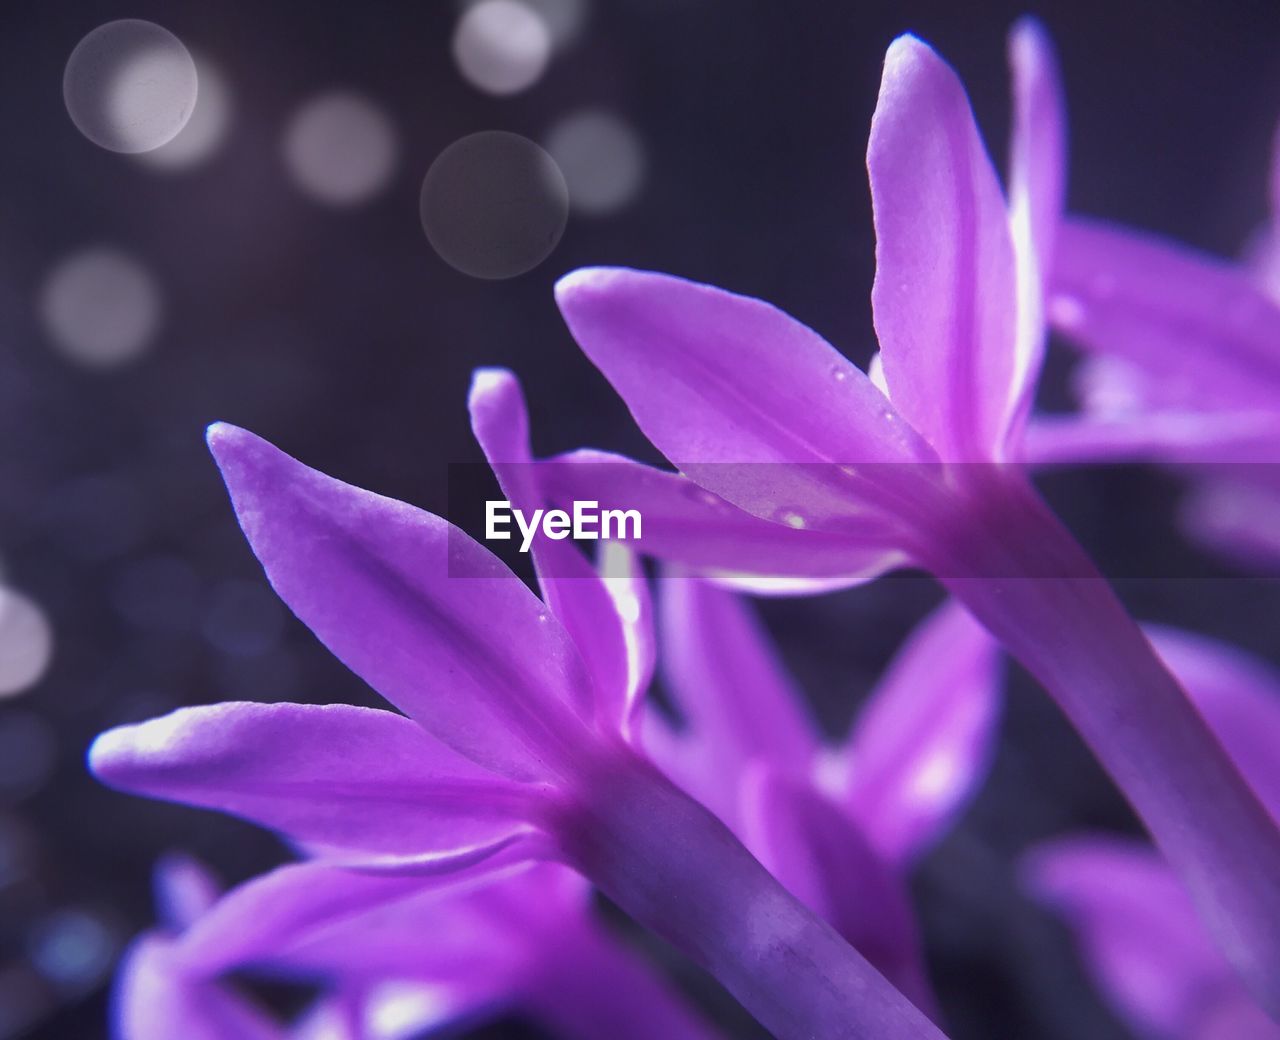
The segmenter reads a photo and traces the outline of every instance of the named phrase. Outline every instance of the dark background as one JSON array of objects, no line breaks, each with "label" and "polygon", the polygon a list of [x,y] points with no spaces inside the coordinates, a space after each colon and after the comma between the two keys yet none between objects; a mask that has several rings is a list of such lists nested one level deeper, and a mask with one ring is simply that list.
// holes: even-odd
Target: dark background
[{"label": "dark background", "polygon": [[[465,392],[474,365],[508,364],[525,380],[540,452],[593,445],[653,457],[608,386],[577,351],[552,306],[553,279],[579,264],[614,263],[662,269],[769,299],[814,326],[861,364],[870,356],[873,241],[863,155],[884,50],[895,34],[911,29],[934,44],[962,74],[994,155],[1003,162],[1008,118],[1004,36],[1020,5],[739,0],[594,0],[584,34],[527,94],[485,97],[459,77],[449,54],[453,3],[138,3],[7,3],[0,14],[0,536],[6,579],[45,607],[57,635],[54,664],[39,686],[0,705],[0,747],[17,748],[30,732],[52,737],[52,769],[34,785],[1,763],[0,894],[0,1039],[105,1036],[104,954],[150,921],[149,868],[163,850],[185,848],[237,881],[283,857],[275,840],[233,820],[111,794],[86,776],[81,756],[96,731],[183,705],[229,698],[373,702],[372,695],[272,601],[236,526],[201,440],[206,423],[223,418],[251,428],[323,471],[437,511],[446,508],[446,464],[479,459],[465,420]],[[1280,103],[1280,5],[1260,0],[1140,4],[1076,1],[1037,7],[1060,46],[1071,113],[1071,206],[1180,237],[1204,248],[1233,253],[1263,215],[1270,136]],[[1130,815],[1044,696],[1015,672],[1000,755],[991,781],[962,825],[924,864],[915,883],[932,967],[953,1038],[1124,1036],[1090,991],[1061,929],[1018,896],[1011,872],[1017,852],[1034,840],[1077,827],[1131,828]],[[558,116],[589,104],[613,108],[637,127],[649,158],[647,182],[635,205],[610,218],[572,217],[559,249],[534,272],[505,282],[473,281],[435,256],[417,221],[418,188],[431,159],[465,132],[506,128],[539,140]],[[93,27],[120,16],[153,19],[220,64],[235,95],[230,137],[212,160],[188,173],[161,175],[86,142],[64,112],[60,77],[71,48]],[[1168,518],[1178,487],[1162,474],[1131,470],[1055,476],[1048,492],[1108,573],[1162,575],[1118,583],[1135,613],[1230,639],[1276,660],[1277,588],[1202,555],[1181,540]],[[831,732],[841,731],[893,649],[938,594],[925,579],[905,575],[836,596],[766,605],[768,621]],[[49,348],[34,306],[45,274],[66,253],[100,241],[128,250],[158,274],[166,312],[159,338],[145,358],[110,372],[79,369]],[[311,203],[285,176],[278,139],[289,114],[312,93],[333,86],[356,87],[384,106],[401,138],[392,185],[369,205],[341,213]],[[148,619],[119,606],[138,573],[168,574]],[[1066,353],[1056,354],[1044,392],[1049,407],[1065,406]],[[673,965],[690,987],[720,1008],[726,1001],[690,969]],[[73,963],[60,980],[43,971],[52,951]],[[501,1023],[484,1036],[531,1035]]]}]

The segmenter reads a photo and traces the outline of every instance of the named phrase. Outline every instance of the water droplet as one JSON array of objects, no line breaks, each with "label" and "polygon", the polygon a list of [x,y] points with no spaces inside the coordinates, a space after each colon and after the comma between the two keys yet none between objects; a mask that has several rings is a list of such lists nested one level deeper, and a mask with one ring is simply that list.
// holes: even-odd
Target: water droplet
[{"label": "water droplet", "polygon": [[174,138],[184,128],[196,105],[198,73],[190,54],[178,38],[157,24],[139,19],[122,19],[101,25],[81,39],[67,61],[63,81],[64,101],[70,118],[84,136],[101,147],[114,152],[136,154],[159,148]]},{"label": "water droplet", "polygon": [[106,368],[132,361],[142,354],[153,339],[159,325],[161,310],[160,294],[152,275],[129,256],[110,248],[92,248],[76,253],[59,263],[46,278],[40,295],[39,310],[43,326],[53,345],[67,357],[88,367]]},{"label": "water droplet", "polygon": [[844,382],[848,377],[848,371],[842,366],[837,365],[832,367],[832,375],[837,382]]},{"label": "water droplet", "polygon": [[782,523],[794,529],[803,529],[807,527],[807,521],[802,515],[794,511],[783,511],[778,516],[778,520]]},{"label": "water droplet", "polygon": [[551,32],[543,18],[527,4],[516,0],[481,0],[464,12],[458,23],[453,42],[453,55],[461,73],[472,85],[485,92],[496,95],[510,95],[528,89],[541,77],[549,62],[552,45]]},{"label": "water droplet", "polygon": [[636,132],[620,118],[606,111],[590,110],[569,116],[554,126],[547,138],[547,150],[563,172],[568,187],[570,204],[576,211],[592,216],[604,216],[621,210],[638,195],[644,178],[645,160],[643,148]]},{"label": "water droplet", "polygon": [[335,207],[353,206],[368,201],[384,188],[393,174],[398,152],[398,144],[394,127],[381,109],[360,94],[334,90],[312,99],[294,115],[286,131],[284,143],[285,160],[293,179],[306,194],[318,202]]},{"label": "water droplet", "polygon": [[13,589],[0,586],[0,698],[17,695],[32,687],[42,678],[52,659],[53,645],[53,631],[44,613],[34,601]]},{"label": "water droplet", "polygon": [[423,182],[420,198],[420,218],[429,242],[444,261],[463,273],[483,279],[507,279],[530,271],[548,257],[559,243],[567,222],[569,199],[565,179],[552,157],[537,144],[515,133],[487,131],[466,136],[446,148],[433,162]]}]

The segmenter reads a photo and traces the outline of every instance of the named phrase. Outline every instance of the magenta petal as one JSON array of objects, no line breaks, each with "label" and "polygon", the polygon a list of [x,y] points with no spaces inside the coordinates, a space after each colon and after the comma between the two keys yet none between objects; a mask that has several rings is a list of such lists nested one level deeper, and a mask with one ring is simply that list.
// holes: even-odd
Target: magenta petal
[{"label": "magenta petal", "polygon": [[96,776],[116,788],[240,815],[298,840],[332,847],[388,853],[412,853],[464,847],[504,834],[522,822],[533,797],[527,789],[481,768],[439,742],[408,719],[391,712],[341,705],[231,703],[179,710],[161,718],[113,729],[99,736],[90,750],[89,763]]},{"label": "magenta petal", "polygon": [[439,517],[337,481],[305,466],[246,431],[218,423],[209,429],[209,440],[247,537],[281,598],[345,664],[432,733],[479,764],[518,779],[547,779],[584,738],[575,716],[590,713],[590,681],[572,641],[539,600],[488,551]]},{"label": "magenta petal", "polygon": [[[606,725],[616,730],[635,691],[631,683],[627,636],[612,597],[589,561],[571,540],[553,540],[539,530],[531,547],[540,587],[548,606],[570,634],[593,677],[598,711]],[[527,514],[547,505],[530,451],[528,414],[518,381],[510,371],[483,368],[474,374],[469,403],[473,431],[510,503]]]},{"label": "magenta petal", "polygon": [[1024,862],[1024,882],[1036,899],[1064,918],[1073,932],[1093,978],[1113,1006],[1139,1034],[1188,1038],[1199,1013],[1218,988],[1234,981],[1230,968],[1211,942],[1181,884],[1154,850],[1141,843],[1117,838],[1074,837],[1039,846]]},{"label": "magenta petal", "polygon": [[785,516],[801,516],[814,526],[829,518],[845,518],[860,493],[858,482],[841,475],[837,464],[909,463],[931,459],[931,453],[863,374],[813,331],[766,303],[667,275],[619,269],[585,269],[565,277],[557,286],[557,300],[576,341],[622,395],[643,431],[665,456],[704,486],[758,516],[782,522]]},{"label": "magenta petal", "polygon": [[1017,327],[1015,361],[1007,436],[1011,455],[1016,457],[1022,429],[1031,409],[1043,357],[1046,337],[1044,287],[1052,261],[1055,235],[1064,207],[1066,171],[1066,130],[1060,79],[1053,47],[1043,26],[1036,19],[1027,17],[1018,22],[1009,36],[1009,60],[1013,72],[1015,105],[1009,181],[1009,210],[1017,276]]},{"label": "magenta petal", "polygon": [[1221,407],[1245,410],[1275,410],[1275,387],[1280,384],[1280,307],[1257,288],[1245,270],[1162,239],[1097,222],[1074,219],[1062,223],[1053,268],[1050,317],[1055,327],[1077,345],[1092,351],[1127,358],[1169,388],[1168,393],[1208,408]]},{"label": "magenta petal", "polygon": [[876,233],[876,276],[871,298],[887,383],[894,405],[946,460],[980,461],[1000,454],[1007,417],[1020,388],[1015,363],[1015,266],[1005,201],[975,124],[963,86],[951,68],[924,42],[907,35],[894,41],[886,56],[880,95],[871,130],[868,155]]},{"label": "magenta petal", "polygon": [[895,658],[865,706],[842,753],[851,772],[848,807],[881,857],[896,865],[907,864],[940,838],[985,777],[994,749],[1001,706],[1001,677],[999,648],[976,621],[958,605],[949,601],[918,627]]},{"label": "magenta petal", "polygon": [[926,978],[918,929],[904,882],[877,854],[856,827],[837,807],[802,781],[796,781],[770,766],[758,766],[750,771],[742,794],[745,843],[784,886],[816,913],[823,917],[919,1008],[932,1013],[935,1002]]},{"label": "magenta petal", "polygon": [[265,1015],[218,983],[188,976],[179,966],[173,945],[169,941],[153,937],[142,937],[125,956],[113,997],[113,1036],[121,1040],[284,1040],[285,1031]]},{"label": "magenta petal", "polygon": [[847,535],[796,528],[763,520],[746,513],[679,474],[663,471],[611,453],[583,450],[541,462],[542,479],[551,499],[561,504],[578,499],[598,500],[603,508],[636,508],[644,517],[643,536],[637,548],[645,554],[682,565],[734,587],[759,594],[803,594],[864,583],[906,561],[887,536],[873,531]]},{"label": "magenta petal", "polygon": [[1247,782],[1280,825],[1280,676],[1269,666],[1241,650],[1202,636],[1157,626],[1144,627],[1158,653],[1183,686]]},{"label": "magenta petal", "polygon": [[819,738],[801,691],[795,687],[760,623],[744,600],[724,590],[671,570],[659,582],[663,673],[677,709],[698,741],[700,752],[717,760],[713,772],[724,783],[736,783],[749,763],[762,760],[783,769],[806,773],[819,749]]},{"label": "magenta petal", "polygon": [[1186,1040],[1280,1040],[1280,1025],[1270,1018],[1242,991],[1232,986],[1228,995],[1216,1002],[1210,1011],[1201,1015],[1194,1028],[1186,1036]]}]

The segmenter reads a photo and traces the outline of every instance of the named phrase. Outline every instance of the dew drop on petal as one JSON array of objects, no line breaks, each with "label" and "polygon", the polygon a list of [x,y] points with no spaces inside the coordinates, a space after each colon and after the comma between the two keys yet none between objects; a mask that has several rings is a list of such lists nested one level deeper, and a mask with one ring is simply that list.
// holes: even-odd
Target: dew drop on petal
[{"label": "dew drop on petal", "polygon": [[834,379],[838,382],[843,382],[847,380],[848,376],[848,371],[842,366],[837,365],[832,367],[832,374]]},{"label": "dew drop on petal", "polygon": [[162,310],[160,292],[152,275],[131,257],[110,247],[95,247],[78,252],[60,262],[47,276],[40,294],[38,308],[43,327],[53,345],[66,357],[87,367],[108,368],[129,362],[142,355],[153,340],[159,325]]},{"label": "dew drop on petal", "polygon": [[807,520],[800,514],[792,510],[784,510],[777,515],[777,521],[794,529],[801,530],[807,528]]},{"label": "dew drop on petal", "polygon": [[636,131],[618,116],[604,110],[588,110],[566,117],[553,127],[546,141],[547,149],[563,172],[568,188],[571,208],[579,212],[593,216],[604,216],[621,210],[635,199],[643,184],[646,162],[643,147]]},{"label": "dew drop on petal", "polygon": [[494,95],[511,95],[527,89],[537,82],[547,67],[552,47],[552,36],[547,23],[530,5],[519,0],[481,0],[465,10],[458,22],[453,41],[453,55],[461,73],[475,88]]},{"label": "dew drop on petal", "polygon": [[385,188],[393,175],[399,150],[396,132],[388,116],[367,98],[353,92],[331,91],[314,98],[301,107],[290,120],[284,137],[284,155],[287,168],[297,186],[316,202],[335,207],[348,207],[367,202]]},{"label": "dew drop on petal", "polygon": [[63,79],[64,102],[71,120],[84,136],[101,147],[115,152],[137,154],[158,148],[175,138],[190,118],[197,101],[198,72],[191,55],[179,39],[163,27],[141,19],[123,19],[103,24],[83,37],[69,56]]},{"label": "dew drop on petal", "polygon": [[230,124],[232,112],[231,93],[225,78],[219,69],[202,56],[193,55],[199,78],[199,92],[190,118],[174,138],[157,148],[138,155],[138,160],[157,171],[176,172],[198,166],[214,155],[224,141]]},{"label": "dew drop on petal", "polygon": [[444,261],[465,274],[484,279],[505,279],[528,272],[548,257],[559,242],[568,218],[568,192],[563,175],[552,158],[535,143],[519,135],[500,131],[485,131],[462,138],[445,149],[432,164],[424,180],[420,197],[420,219],[428,240]]},{"label": "dew drop on petal", "polygon": [[53,646],[53,630],[43,611],[31,598],[11,588],[0,586],[0,698],[13,697],[26,691],[40,681],[52,660]]}]

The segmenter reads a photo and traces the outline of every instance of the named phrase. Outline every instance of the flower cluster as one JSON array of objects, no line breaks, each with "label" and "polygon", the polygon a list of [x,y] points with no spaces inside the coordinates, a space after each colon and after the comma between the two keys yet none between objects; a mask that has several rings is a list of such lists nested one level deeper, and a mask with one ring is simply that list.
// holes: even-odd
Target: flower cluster
[{"label": "flower cluster", "polygon": [[[873,310],[880,353],[864,373],[803,324],[764,303],[666,275],[619,269],[580,270],[560,281],[556,297],[571,331],[675,472],[590,450],[536,460],[520,385],[507,371],[478,371],[469,397],[473,429],[508,502],[522,513],[581,500],[642,512],[657,594],[632,547],[608,542],[593,562],[573,542],[530,533],[538,593],[449,521],[317,473],[247,431],[215,424],[208,437],[242,528],[276,592],[319,639],[396,709],[235,702],[194,708],[101,735],[90,752],[91,769],[114,788],[239,815],[284,835],[300,859],[222,894],[190,863],[162,870],[163,929],[139,940],[120,975],[115,1023],[123,1040],[276,1036],[390,1038],[461,1026],[513,1009],[565,1037],[715,1037],[716,1029],[595,906],[594,890],[712,975],[778,1038],[941,1038],[946,1017],[929,984],[905,877],[981,785],[997,734],[1001,648],[1041,682],[1150,830],[1155,848],[1093,837],[1050,844],[1027,859],[1027,887],[1073,923],[1104,990],[1137,1027],[1158,1036],[1265,1037],[1280,1006],[1279,685],[1228,651],[1173,632],[1143,632],[1030,484],[1027,464],[1117,457],[1254,462],[1280,443],[1271,387],[1280,310],[1251,270],[1213,263],[1127,233],[1064,216],[1065,123],[1054,55],[1038,24],[1020,22],[1009,39],[1016,103],[1007,192],[1002,189],[957,76],[924,42],[905,36],[889,47],[868,153],[877,241]],[[842,744],[825,742],[741,592],[798,594],[865,582],[897,566],[929,571],[951,596],[905,643]],[[1032,406],[1050,322],[1135,390],[1123,413],[1036,418]],[[256,1009],[228,980],[246,971],[310,982],[321,991],[308,1015],[287,1025]],[[658,666],[672,703],[647,697]]]}]

